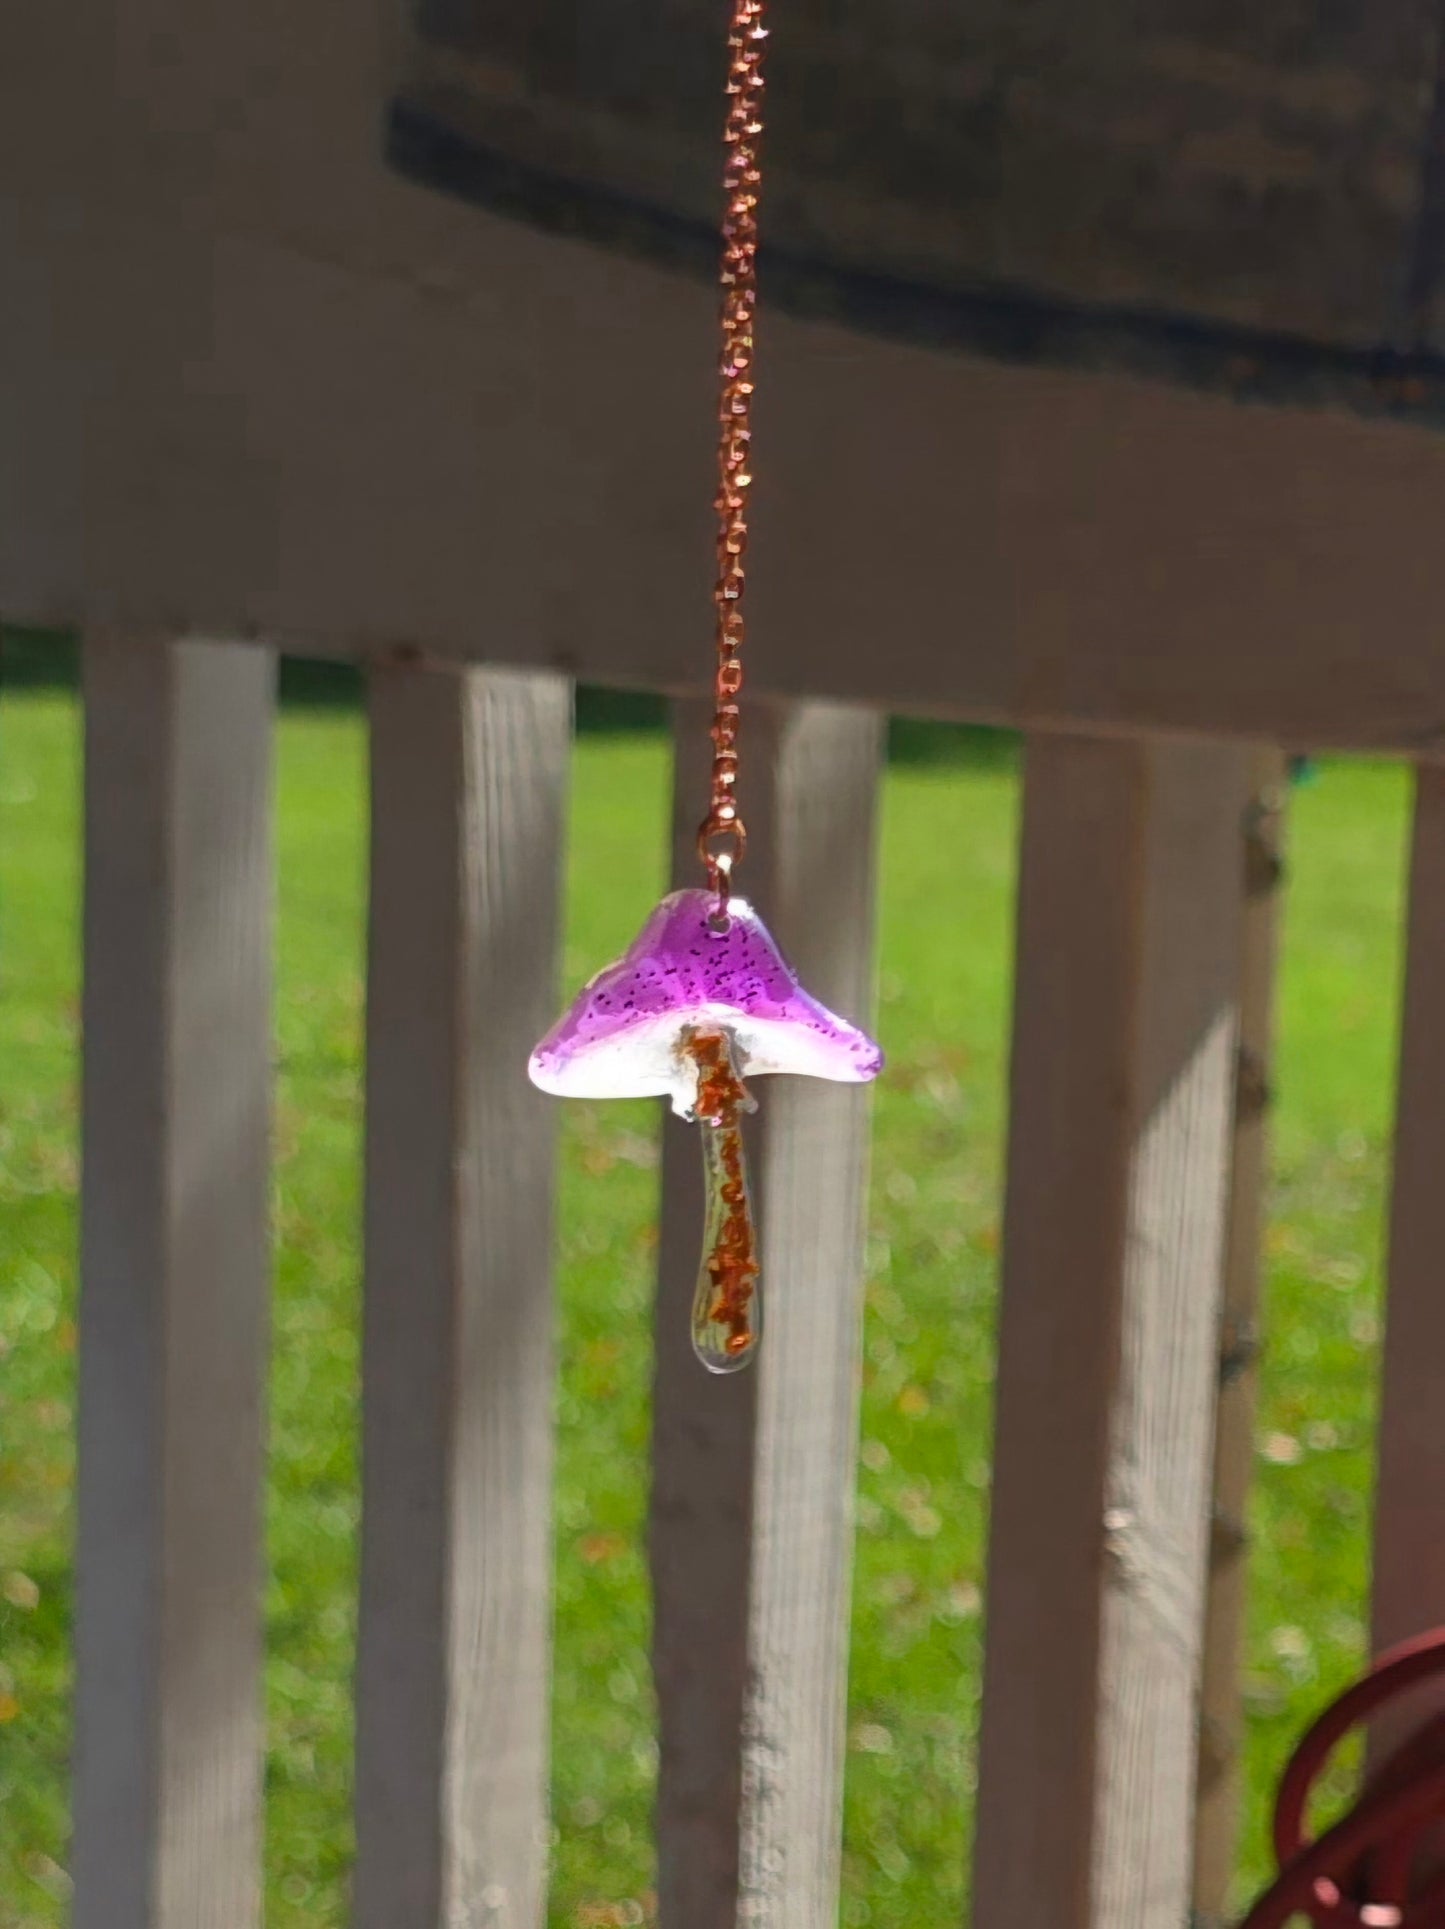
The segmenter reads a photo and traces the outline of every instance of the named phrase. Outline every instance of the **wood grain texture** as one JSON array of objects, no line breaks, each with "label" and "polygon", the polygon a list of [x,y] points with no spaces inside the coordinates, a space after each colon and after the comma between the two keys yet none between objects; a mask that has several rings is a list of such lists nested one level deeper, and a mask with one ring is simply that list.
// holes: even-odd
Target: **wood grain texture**
[{"label": "wood grain texture", "polygon": [[371,684],[372,832],[367,1041],[366,1276],[363,1372],[363,1522],[358,1694],[356,1929],[538,1929],[545,1917],[551,1570],[550,1508],[553,1388],[550,1227],[556,1111],[527,1081],[527,1054],[555,1013],[562,814],[569,747],[570,688],[559,678],[409,668],[376,673]]},{"label": "wood grain texture", "polygon": [[1208,1596],[1202,1669],[1198,1799],[1195,1827],[1193,1903],[1197,1929],[1224,1929],[1236,1863],[1243,1789],[1243,1678],[1249,1547],[1246,1517],[1254,1464],[1258,1380],[1256,1362],[1275,994],[1275,966],[1280,908],[1287,768],[1282,754],[1263,748],[1250,754],[1250,799],[1241,856],[1245,887],[1239,983],[1239,1044],[1226,1237]]},{"label": "wood grain texture", "polygon": [[109,634],[91,636],[84,650],[86,867],[74,1837],[75,1929],[260,1929],[262,1746],[261,1672],[263,1419],[269,1270],[271,659],[252,648]]},{"label": "wood grain texture", "polygon": [[997,1419],[974,1897],[978,1923],[1049,1923],[1052,1929],[1175,1929],[1187,1918],[1198,1669],[1202,1637],[1217,1338],[1233,1087],[1240,908],[1239,825],[1247,789],[1243,753],[1216,746],[1120,746],[1065,738],[1030,742],[1026,763]]},{"label": "wood grain texture", "polygon": [[[761,1108],[749,1145],[763,1225],[763,1347],[756,1371],[716,1381],[691,1356],[687,1321],[702,1236],[696,1131],[670,1120],[666,1129],[657,1331],[651,1548],[655,1598],[654,1656],[661,1724],[658,1838],[662,1929],[733,1929],[736,1922],[801,1929],[837,1922],[867,1138],[867,1093],[860,1089],[770,1078],[756,1085]],[[743,883],[812,991],[847,1014],[865,1017],[871,1004],[874,814],[882,731],[878,718],[835,705],[756,709],[749,723],[747,813],[752,843]],[[694,880],[693,838],[705,791],[706,713],[690,704],[678,707],[675,866],[680,880]]]},{"label": "wood grain texture", "polygon": [[[1441,1291],[1441,1254],[1445,1247],[1445,1190],[1441,1183],[1441,1148],[1445,1141],[1445,846],[1445,772],[1422,767],[1416,772],[1403,1014],[1400,1048],[1375,1508],[1372,1637],[1376,1652],[1445,1622],[1445,1405],[1441,1392],[1441,1361],[1445,1356],[1445,1297]],[[1419,1698],[1386,1712],[1371,1737],[1377,1749],[1388,1749],[1416,1724],[1430,1706]]]},{"label": "wood grain texture", "polygon": [[[697,586],[709,573],[714,299],[706,287],[431,196],[387,173],[378,136],[405,22],[390,2],[264,0],[197,18],[180,0],[92,0],[78,18],[41,0],[12,0],[0,40],[0,283],[0,610],[13,619],[185,624],[263,635],[304,651],[385,655],[403,638],[438,654],[553,667],[617,685],[697,690]],[[1445,550],[1433,539],[1445,504],[1445,439],[1404,423],[1228,403],[1136,379],[937,355],[769,314],[764,344],[768,501],[754,550],[759,690],[1048,728],[1252,735],[1271,742],[1426,750],[1445,741]],[[87,127],[86,141],[54,142],[61,121]]]}]

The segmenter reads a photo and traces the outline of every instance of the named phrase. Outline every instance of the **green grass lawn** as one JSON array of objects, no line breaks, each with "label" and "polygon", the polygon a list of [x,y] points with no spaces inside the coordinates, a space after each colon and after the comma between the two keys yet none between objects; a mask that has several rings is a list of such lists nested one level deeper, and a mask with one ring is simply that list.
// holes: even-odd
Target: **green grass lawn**
[{"label": "green grass lawn", "polygon": [[[1008,758],[894,766],[884,807],[879,1024],[892,1063],[877,1095],[847,1798],[845,1923],[921,1929],[960,1919],[974,1767],[1017,782]],[[1391,1092],[1406,783],[1396,769],[1331,765],[1297,796],[1285,960],[1250,1663],[1252,1806],[1247,1877],[1262,1873],[1265,1787],[1293,1732],[1360,1662],[1377,1340],[1382,1183]],[[270,1929],[345,1922],[356,1530],[359,1166],[364,744],[360,719],[345,710],[288,710],[280,726],[277,1261],[270,1501],[268,1856]],[[67,696],[24,690],[0,709],[0,1929],[35,1929],[64,1920],[75,1334],[78,726]],[[553,1911],[555,1929],[641,1922],[652,1879],[649,1810],[655,1772],[643,1541],[657,1120],[645,1104],[566,1108],[562,1191]],[[622,946],[662,885],[668,764],[660,738],[592,737],[578,748],[566,977],[574,983]]]}]

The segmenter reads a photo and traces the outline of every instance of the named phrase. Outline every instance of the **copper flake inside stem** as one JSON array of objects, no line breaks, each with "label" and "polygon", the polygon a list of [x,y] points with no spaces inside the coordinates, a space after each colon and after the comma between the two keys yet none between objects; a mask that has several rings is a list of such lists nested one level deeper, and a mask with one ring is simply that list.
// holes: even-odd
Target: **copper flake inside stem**
[{"label": "copper flake inside stem", "polygon": [[760,1338],[757,1292],[759,1270],[755,1232],[747,1185],[741,1117],[749,1102],[745,1087],[734,1071],[726,1037],[719,1032],[696,1032],[688,1037],[682,1048],[699,1073],[695,1112],[703,1137],[704,1178],[708,1196],[705,1240],[693,1316],[693,1341],[700,1359],[713,1372],[729,1372],[748,1363]]}]

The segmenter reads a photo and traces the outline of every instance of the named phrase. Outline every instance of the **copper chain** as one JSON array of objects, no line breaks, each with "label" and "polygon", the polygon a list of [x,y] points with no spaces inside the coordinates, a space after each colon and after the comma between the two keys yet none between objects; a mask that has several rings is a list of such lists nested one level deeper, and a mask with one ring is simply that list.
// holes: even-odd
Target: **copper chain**
[{"label": "copper chain", "polygon": [[737,807],[739,696],[743,681],[745,559],[747,547],[756,298],[757,209],[761,182],[757,143],[762,132],[764,0],[734,0],[730,31],[725,142],[719,414],[718,572],[714,595],[716,615],[716,662],[710,807],[698,831],[698,850],[724,911],[733,872],[745,852],[746,829]]}]

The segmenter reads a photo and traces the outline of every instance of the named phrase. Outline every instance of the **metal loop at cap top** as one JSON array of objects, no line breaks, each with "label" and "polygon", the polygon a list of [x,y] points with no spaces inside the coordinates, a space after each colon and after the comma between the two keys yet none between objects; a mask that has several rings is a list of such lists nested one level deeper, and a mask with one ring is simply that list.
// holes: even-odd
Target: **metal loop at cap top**
[{"label": "metal loop at cap top", "polygon": [[711,874],[722,868],[731,873],[741,862],[746,852],[747,830],[740,816],[722,817],[714,811],[700,825],[697,835],[697,848],[700,859]]},{"label": "metal loop at cap top", "polygon": [[[709,888],[715,893],[717,900],[717,918],[726,920],[732,892],[732,879],[737,866],[741,861],[746,849],[746,829],[740,818],[734,817],[731,821],[715,822],[715,814],[705,821],[698,831],[697,850],[707,871]],[[715,848],[716,840],[729,840],[723,848]]]}]

